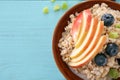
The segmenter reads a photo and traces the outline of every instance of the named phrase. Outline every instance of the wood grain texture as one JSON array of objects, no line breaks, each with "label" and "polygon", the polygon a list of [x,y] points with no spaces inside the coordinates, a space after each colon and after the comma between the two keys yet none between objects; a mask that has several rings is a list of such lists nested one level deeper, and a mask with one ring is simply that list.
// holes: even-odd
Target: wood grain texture
[{"label": "wood grain texture", "polygon": [[[55,63],[52,52],[52,38],[54,29],[57,23],[60,18],[66,11],[61,10],[57,12],[54,12],[53,10],[53,6],[57,4],[61,4],[60,5],[65,1],[61,0],[56,0],[56,2],[55,3],[51,3],[50,0],[0,0],[0,80],[66,80],[62,75],[58,69]],[[69,6],[69,8],[81,1],[83,0],[66,0]],[[51,12],[47,15],[44,15],[42,12],[43,7],[48,6],[50,11]]]},{"label": "wood grain texture", "polygon": [[[50,0],[41,0],[35,1],[24,0],[20,1],[16,0],[7,1],[9,0],[3,1],[0,0],[0,80],[65,80],[65,79],[59,71],[55,63],[52,52],[52,39],[53,31],[57,22],[61,16],[62,16],[65,11],[60,10],[59,12],[54,12],[53,10],[53,6],[57,4],[61,4],[60,5],[64,2],[62,1],[56,1],[55,3],[51,3]],[[46,6],[48,6],[50,11],[50,13],[46,15],[42,13],[42,9]],[[81,1],[67,1],[70,7],[79,2]]]}]

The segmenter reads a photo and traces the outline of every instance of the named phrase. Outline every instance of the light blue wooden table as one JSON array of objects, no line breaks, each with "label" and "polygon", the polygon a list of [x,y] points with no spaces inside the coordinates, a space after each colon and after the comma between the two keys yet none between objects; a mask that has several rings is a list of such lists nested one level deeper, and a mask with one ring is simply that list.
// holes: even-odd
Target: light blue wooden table
[{"label": "light blue wooden table", "polygon": [[[54,12],[53,10],[53,6],[57,4],[61,4],[60,5],[64,2],[59,0],[54,3],[52,3],[48,0],[29,0],[23,1],[25,0],[13,1],[3,0],[1,1],[0,2],[0,80],[65,80],[65,79],[62,75],[57,68],[57,67],[53,58],[51,47],[52,38],[53,30],[54,29],[56,24],[65,11],[60,10],[62,11]],[[71,7],[75,4],[81,1],[82,0],[66,0],[69,6],[69,8]],[[42,12],[43,7],[44,7],[47,6],[49,7],[50,12],[48,15],[44,15]]]}]

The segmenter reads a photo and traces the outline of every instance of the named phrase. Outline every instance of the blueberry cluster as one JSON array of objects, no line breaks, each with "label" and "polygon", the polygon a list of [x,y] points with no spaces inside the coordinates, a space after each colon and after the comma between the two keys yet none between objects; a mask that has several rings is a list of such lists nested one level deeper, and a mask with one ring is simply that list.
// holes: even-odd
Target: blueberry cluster
[{"label": "blueberry cluster", "polygon": [[[105,56],[108,55],[111,57],[117,55],[117,54],[119,51],[119,46],[117,44],[113,43],[108,43],[106,48],[105,49],[105,53],[101,53],[95,56],[94,60],[97,65],[99,66],[103,66],[107,64],[107,57]],[[118,64],[120,65],[120,59],[117,59]],[[105,55],[105,54],[106,54],[106,55]]]}]

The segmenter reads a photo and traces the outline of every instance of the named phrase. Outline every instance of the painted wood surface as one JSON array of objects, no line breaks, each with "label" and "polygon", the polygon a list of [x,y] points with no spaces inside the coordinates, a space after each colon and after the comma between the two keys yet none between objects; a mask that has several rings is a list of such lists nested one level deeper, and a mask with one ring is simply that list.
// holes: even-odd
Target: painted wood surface
[{"label": "painted wood surface", "polygon": [[[55,26],[60,18],[64,13],[66,11],[62,10],[55,12],[53,10],[53,6],[57,5],[55,4],[63,5],[61,4],[65,1],[68,3],[69,7],[69,8],[76,4],[77,3],[81,2],[83,0],[58,0],[54,3],[51,3],[50,0],[15,0],[17,1],[13,0],[0,0],[0,80],[65,80],[65,79],[59,71],[57,67],[53,58],[52,52],[52,48],[51,46],[53,30],[54,30]],[[47,6],[48,6],[49,10],[49,14],[46,15],[42,13],[42,9]]]}]

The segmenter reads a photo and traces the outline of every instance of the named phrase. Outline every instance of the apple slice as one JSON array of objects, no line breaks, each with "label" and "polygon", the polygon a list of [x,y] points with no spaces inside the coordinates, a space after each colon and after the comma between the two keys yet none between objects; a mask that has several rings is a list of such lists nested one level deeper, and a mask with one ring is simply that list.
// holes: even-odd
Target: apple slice
[{"label": "apple slice", "polygon": [[103,35],[103,37],[102,35],[98,41],[98,43],[97,43],[95,48],[89,53],[90,54],[85,57],[85,58],[78,62],[69,62],[68,65],[74,68],[77,68],[82,66],[86,64],[94,58],[99,52],[102,48],[106,42],[107,40],[107,36]]},{"label": "apple slice", "polygon": [[[99,38],[100,38],[100,36],[104,28],[104,24],[103,24],[103,21],[101,21],[98,23],[98,25],[96,24],[96,21],[94,26],[96,25],[97,30],[96,29],[93,29],[93,32],[91,34],[90,33],[87,35],[86,40],[84,40],[83,44],[78,48],[73,50],[72,53],[70,54],[70,57],[71,59],[79,57],[87,49],[91,43],[90,42],[92,41],[92,45],[94,45],[95,46]],[[92,48],[91,49],[94,47],[91,46]],[[96,18],[95,19],[97,21]],[[93,38],[93,37],[95,37]],[[92,24],[91,24],[92,25]],[[92,27],[92,26],[91,26]],[[94,27],[95,28],[95,27]],[[90,32],[90,31],[89,31]],[[75,61],[76,61],[76,60]]]},{"label": "apple slice", "polygon": [[82,19],[83,16],[82,11],[77,17],[74,22],[71,30],[71,34],[73,38],[74,42],[76,42],[80,32],[81,32]]},{"label": "apple slice", "polygon": [[91,11],[88,9],[86,10],[84,10],[83,13],[83,25],[80,27],[82,27],[81,34],[80,32],[79,37],[76,43],[75,44],[75,48],[78,48],[80,45],[81,47],[81,45],[83,42],[89,30],[92,17]]},{"label": "apple slice", "polygon": [[[98,29],[94,31],[97,31],[93,34],[95,34],[93,39],[92,40],[88,39],[90,40],[89,43],[88,47],[83,49],[85,50],[84,51],[80,53],[82,54],[81,55],[75,58],[72,58],[71,62],[77,62],[81,60],[88,55],[89,55],[90,52],[95,48],[96,44],[100,38],[101,35],[104,28],[103,22],[99,22],[98,24],[99,25],[95,27]],[[86,41],[83,42],[86,43]],[[88,35],[90,35],[89,33]],[[92,33],[91,35],[93,35]],[[98,20],[98,19],[97,18],[97,20]],[[91,41],[91,42],[90,43],[90,41]]]}]

